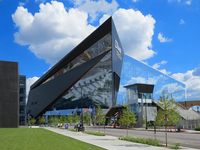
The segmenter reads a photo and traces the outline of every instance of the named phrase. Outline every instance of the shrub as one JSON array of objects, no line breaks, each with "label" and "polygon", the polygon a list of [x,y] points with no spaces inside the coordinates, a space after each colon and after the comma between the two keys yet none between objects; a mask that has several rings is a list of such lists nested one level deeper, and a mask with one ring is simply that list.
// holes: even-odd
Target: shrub
[{"label": "shrub", "polygon": [[145,144],[150,145],[157,146],[161,146],[160,142],[159,141],[155,139],[143,138],[139,138],[127,136],[124,137],[122,137],[118,139],[132,142]]},{"label": "shrub", "polygon": [[195,131],[200,131],[200,126],[196,128],[195,127]]},{"label": "shrub", "polygon": [[105,134],[101,132],[93,131],[85,131],[84,133],[98,136],[105,136]]},{"label": "shrub", "polygon": [[175,150],[180,149],[180,143],[176,143],[169,148],[173,149],[177,149]]}]

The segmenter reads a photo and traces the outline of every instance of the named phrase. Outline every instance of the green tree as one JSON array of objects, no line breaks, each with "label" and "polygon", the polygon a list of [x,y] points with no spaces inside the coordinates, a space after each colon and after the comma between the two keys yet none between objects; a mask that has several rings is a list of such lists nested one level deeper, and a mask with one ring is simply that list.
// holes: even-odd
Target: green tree
[{"label": "green tree", "polygon": [[56,116],[51,116],[50,118],[49,116],[48,122],[50,125],[55,126],[59,123],[59,118]]},{"label": "green tree", "polygon": [[68,116],[67,117],[67,122],[71,125],[73,122],[73,117],[74,116],[70,115]]},{"label": "green tree", "polygon": [[172,110],[168,113],[167,117],[168,115],[167,120],[165,125],[165,112],[161,109],[160,109],[157,114],[156,121],[156,125],[159,126],[174,126],[178,124],[176,123],[178,123],[180,119],[180,115],[174,110]]},{"label": "green tree", "polygon": [[63,124],[67,122],[67,117],[65,116],[61,116],[59,120],[59,122]]},{"label": "green tree", "polygon": [[31,117],[30,117],[28,121],[28,125],[31,126],[35,124],[36,120],[35,118]]},{"label": "green tree", "polygon": [[160,99],[158,103],[158,105],[160,108],[160,109],[157,114],[156,121],[156,125],[163,126],[165,126],[165,131],[166,143],[166,147],[167,145],[167,128],[168,126],[172,126],[177,124],[179,122],[180,118],[179,114],[177,112],[177,106],[174,99],[173,98],[169,98],[169,96],[163,95]]},{"label": "green tree", "polygon": [[74,123],[78,123],[76,122],[80,121],[80,116],[77,115],[77,114],[73,114],[75,115],[72,115],[72,122]]},{"label": "green tree", "polygon": [[39,123],[40,125],[44,125],[46,121],[44,116],[41,116],[39,119]]},{"label": "green tree", "polygon": [[89,112],[85,112],[83,115],[83,122],[88,125],[90,125],[91,117],[90,113]]},{"label": "green tree", "polygon": [[52,125],[53,123],[53,117],[51,116],[49,117],[48,118],[48,124]]},{"label": "green tree", "polygon": [[157,114],[156,121],[156,125],[161,126],[166,126],[164,127],[171,126],[177,125],[178,121],[179,123],[180,117],[180,116],[177,111],[177,106],[175,100],[173,98],[169,98],[169,96],[163,96],[161,97],[160,98],[160,99],[158,103],[158,106],[160,106],[160,108]]},{"label": "green tree", "polygon": [[105,123],[105,116],[103,112],[103,111],[99,105],[98,105],[96,109],[96,116],[95,121],[97,125],[104,125]]},{"label": "green tree", "polygon": [[136,118],[134,113],[132,112],[128,106],[124,106],[126,107],[122,110],[122,113],[118,121],[118,124],[119,122],[120,126],[125,127],[127,128],[127,137],[128,135],[128,128],[133,126],[134,126],[136,122]]}]

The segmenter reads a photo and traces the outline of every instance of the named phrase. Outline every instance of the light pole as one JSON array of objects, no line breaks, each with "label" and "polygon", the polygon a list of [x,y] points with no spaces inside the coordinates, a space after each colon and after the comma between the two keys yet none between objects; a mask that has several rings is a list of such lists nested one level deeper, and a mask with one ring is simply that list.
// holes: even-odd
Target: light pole
[{"label": "light pole", "polygon": [[[82,127],[84,127],[84,125],[83,125],[83,93],[82,93],[82,89],[83,87],[81,86],[81,125],[82,125]],[[81,84],[80,84],[81,85]]]},{"label": "light pole", "polygon": [[145,99],[145,118],[146,130],[148,129],[147,124],[147,103],[146,96],[143,92],[143,95]]}]

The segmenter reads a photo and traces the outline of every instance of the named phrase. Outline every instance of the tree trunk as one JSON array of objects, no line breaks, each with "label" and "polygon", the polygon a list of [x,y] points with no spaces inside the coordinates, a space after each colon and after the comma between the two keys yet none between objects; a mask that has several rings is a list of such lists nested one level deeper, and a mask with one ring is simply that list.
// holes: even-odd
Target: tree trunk
[{"label": "tree trunk", "polygon": [[127,128],[126,136],[128,136],[128,125]]},{"label": "tree trunk", "polygon": [[167,115],[165,113],[165,136],[166,148],[168,144],[167,143]]}]

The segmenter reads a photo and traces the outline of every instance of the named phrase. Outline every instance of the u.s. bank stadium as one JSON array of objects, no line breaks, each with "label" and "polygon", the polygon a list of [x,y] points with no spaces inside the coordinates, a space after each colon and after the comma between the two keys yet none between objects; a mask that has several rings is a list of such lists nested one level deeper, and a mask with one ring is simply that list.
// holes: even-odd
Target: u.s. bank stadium
[{"label": "u.s. bank stadium", "polygon": [[156,102],[163,93],[168,93],[177,101],[184,101],[186,97],[184,84],[161,72],[135,59],[124,54],[124,51],[112,18],[109,18],[92,33],[73,49],[31,86],[28,98],[27,113],[32,117],[37,118],[43,115],[47,116],[56,115],[70,115],[81,109],[86,109],[92,112],[96,106],[100,106],[107,111],[107,115],[112,115],[115,113],[115,109],[121,105],[126,104],[130,106],[131,110],[135,112],[138,119],[143,111],[143,106],[147,106],[146,111],[148,121],[151,121],[155,119],[156,106]]}]

